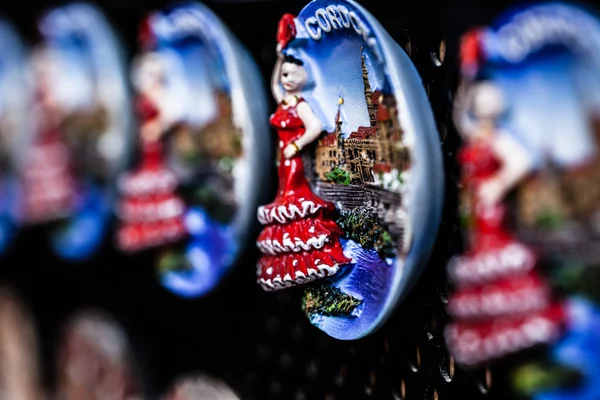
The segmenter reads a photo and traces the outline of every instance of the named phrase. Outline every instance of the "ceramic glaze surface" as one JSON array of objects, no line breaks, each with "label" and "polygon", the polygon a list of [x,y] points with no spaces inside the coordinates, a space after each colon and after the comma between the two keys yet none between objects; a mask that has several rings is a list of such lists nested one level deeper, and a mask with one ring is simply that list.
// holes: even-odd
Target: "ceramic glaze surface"
[{"label": "ceramic glaze surface", "polygon": [[27,50],[11,24],[4,20],[0,20],[0,46],[3,50],[0,54],[0,94],[0,190],[3,195],[0,198],[0,252],[4,252],[12,242],[17,232],[19,221],[14,209],[17,192],[15,173],[16,155],[22,145],[23,138],[27,132],[27,127],[24,123],[28,104],[28,92],[22,89],[27,87],[26,67],[27,63]]},{"label": "ceramic glaze surface", "polygon": [[124,62],[119,42],[100,10],[88,4],[73,3],[47,12],[41,17],[38,27],[42,39],[31,51],[29,73],[32,84],[29,109],[32,122],[24,147],[18,154],[18,198],[15,205],[19,222],[27,226],[45,226],[49,228],[52,248],[60,257],[70,260],[82,260],[94,254],[106,236],[108,225],[112,215],[111,204],[114,199],[114,183],[117,173],[124,168],[127,159],[130,133],[130,110]]},{"label": "ceramic glaze surface", "polygon": [[138,120],[137,163],[133,170],[119,177],[120,200],[116,208],[119,224],[116,234],[116,244],[122,251],[130,253],[150,251],[156,255],[156,266],[163,286],[181,297],[197,297],[209,292],[218,284],[243,248],[254,222],[251,214],[261,194],[262,181],[269,178],[266,170],[264,153],[270,146],[261,139],[267,132],[266,123],[257,120],[264,111],[264,96],[260,88],[260,77],[253,62],[241,45],[213,13],[201,4],[189,3],[154,12],[141,24],[139,51],[131,71],[136,94],[136,112]]},{"label": "ceramic glaze surface", "polygon": [[436,128],[422,84],[408,57],[370,14],[355,2],[331,2],[318,0],[310,3],[296,16],[287,13],[280,21],[278,35],[278,61],[273,76],[273,93],[279,106],[270,121],[278,132],[279,191],[274,201],[259,208],[258,219],[264,227],[257,244],[263,254],[258,264],[258,283],[266,290],[277,290],[296,285],[304,285],[303,308],[313,324],[337,339],[356,339],[371,333],[383,323],[410,289],[422,271],[436,236],[441,212],[443,185],[443,174]]},{"label": "ceramic glaze surface", "polygon": [[[600,64],[597,49],[600,42],[600,22],[596,13],[583,7],[558,3],[547,3],[510,10],[490,27],[475,29],[465,34],[461,49],[462,80],[455,102],[455,122],[466,142],[458,158],[463,168],[461,206],[467,244],[465,252],[448,263],[448,273],[456,289],[448,301],[448,311],[455,321],[446,328],[446,341],[458,363],[469,366],[476,366],[536,347],[548,350],[547,360],[534,360],[526,366],[515,366],[513,382],[521,392],[537,399],[591,399],[598,396],[595,382],[599,374],[592,361],[597,356],[596,342],[592,339],[598,320],[597,278],[600,199],[599,81],[597,75]],[[536,385],[526,384],[532,371],[540,371]],[[591,355],[582,358],[580,354],[585,345]]]}]

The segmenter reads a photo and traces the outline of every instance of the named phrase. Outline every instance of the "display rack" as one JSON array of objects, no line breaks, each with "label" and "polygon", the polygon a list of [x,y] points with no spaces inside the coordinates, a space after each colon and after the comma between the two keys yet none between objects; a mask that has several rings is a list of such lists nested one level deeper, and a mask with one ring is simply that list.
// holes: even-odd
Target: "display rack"
[{"label": "display rack", "polygon": [[[180,299],[160,287],[145,255],[127,256],[117,253],[109,237],[101,253],[83,264],[67,264],[56,259],[47,247],[41,231],[24,232],[8,255],[1,261],[0,280],[16,287],[33,308],[41,339],[46,385],[52,386],[56,338],[60,331],[60,323],[74,310],[88,306],[106,309],[123,324],[130,336],[148,386],[148,399],[157,398],[178,375],[201,371],[225,380],[244,400],[289,399],[450,399],[513,398],[506,390],[502,364],[471,371],[464,370],[454,364],[444,345],[443,331],[447,318],[444,308],[450,288],[446,278],[445,265],[448,259],[462,249],[457,209],[458,168],[455,158],[460,140],[451,120],[451,108],[458,77],[456,62],[459,36],[470,26],[484,24],[512,3],[496,1],[462,1],[399,3],[380,0],[361,2],[383,25],[407,52],[421,76],[435,114],[445,161],[446,187],[443,220],[434,250],[425,272],[395,315],[375,334],[357,341],[337,341],[311,326],[299,307],[300,290],[265,293],[254,282],[256,250],[251,243],[224,283],[212,295],[196,300]],[[275,59],[275,34],[278,20],[284,12],[298,12],[305,3],[300,1],[215,1],[206,2],[223,20],[251,52],[268,82]],[[130,58],[134,52],[138,21],[152,8],[163,6],[167,2],[108,0],[98,3],[121,35]],[[2,7],[26,38],[32,40],[36,13],[52,4],[39,1],[17,11]],[[263,189],[274,192],[274,187]]]}]

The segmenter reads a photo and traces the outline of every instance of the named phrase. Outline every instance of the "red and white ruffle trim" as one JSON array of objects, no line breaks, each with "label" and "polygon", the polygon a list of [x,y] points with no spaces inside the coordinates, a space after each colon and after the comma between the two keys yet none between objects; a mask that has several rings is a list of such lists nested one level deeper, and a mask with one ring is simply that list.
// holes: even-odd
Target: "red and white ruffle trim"
[{"label": "red and white ruffle trim", "polygon": [[266,255],[260,258],[257,267],[258,283],[265,291],[272,291],[310,282],[314,280],[331,276],[338,272],[340,265],[329,252],[318,250],[312,250],[309,252],[305,252],[285,254],[274,256]]},{"label": "red and white ruffle trim", "polygon": [[529,248],[522,244],[517,242],[510,242],[505,245],[496,249],[478,252],[472,255],[468,254],[451,259],[448,265],[448,274],[453,283],[458,287],[483,284],[494,280],[526,273],[532,270],[535,266],[537,261],[537,256]]},{"label": "red and white ruffle trim", "polygon": [[171,171],[165,168],[148,170],[144,169],[135,173],[124,175],[119,180],[119,187],[121,192],[126,196],[137,197],[141,196],[162,194],[171,193],[178,187],[178,180],[175,174]]},{"label": "red and white ruffle trim", "polygon": [[532,274],[520,276],[497,281],[489,284],[461,289],[454,294],[449,300],[447,310],[455,318],[466,320],[488,318],[511,317],[539,311],[549,306],[551,301],[550,289],[544,284],[539,276]]},{"label": "red and white ruffle trim", "polygon": [[268,225],[274,223],[284,224],[293,220],[305,218],[316,213],[320,210],[328,207],[328,203],[324,201],[319,202],[315,199],[311,200],[306,200],[305,198],[301,198],[294,202],[293,199],[289,199],[287,204],[283,204],[276,202],[259,207],[257,214],[259,222],[263,225]]},{"label": "red and white ruffle trim", "polygon": [[185,211],[185,204],[179,197],[169,196],[167,198],[159,200],[151,198],[147,200],[131,199],[126,199],[122,201],[118,210],[118,215],[123,221],[132,222],[150,222],[164,220],[179,217],[183,215]]},{"label": "red and white ruffle trim", "polygon": [[117,238],[118,245],[121,250],[130,252],[137,251],[161,245],[178,241],[187,235],[186,227],[181,219],[171,219],[171,220],[148,223],[144,223],[128,225],[122,228],[118,231]]},{"label": "red and white ruffle trim", "polygon": [[561,335],[564,311],[561,305],[557,304],[534,313],[521,317],[487,321],[483,323],[470,323],[459,322],[448,325],[445,331],[446,341],[450,350],[458,363],[465,365],[475,365],[515,353],[539,344],[551,343]]},{"label": "red and white ruffle trim", "polygon": [[329,240],[333,231],[340,230],[333,221],[316,218],[307,218],[294,221],[284,225],[277,224],[266,226],[259,235],[256,245],[263,253],[273,255],[283,253],[306,251],[313,249],[321,249]]},{"label": "red and white ruffle trim", "polygon": [[257,246],[262,253],[273,255],[283,253],[306,251],[313,249],[317,249],[322,248],[329,239],[329,235],[324,234],[314,237],[312,237],[305,242],[302,241],[298,238],[291,239],[288,233],[285,233],[282,241],[275,239],[267,239],[257,242]]}]

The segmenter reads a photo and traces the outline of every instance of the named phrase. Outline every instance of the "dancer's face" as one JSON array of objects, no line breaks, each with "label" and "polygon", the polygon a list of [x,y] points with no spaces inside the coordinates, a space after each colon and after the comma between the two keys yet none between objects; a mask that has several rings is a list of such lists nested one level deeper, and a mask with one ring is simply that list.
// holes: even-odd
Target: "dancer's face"
[{"label": "dancer's face", "polygon": [[505,103],[503,95],[499,88],[492,83],[488,82],[483,82],[474,86],[471,90],[474,91],[472,111],[476,119],[484,119],[497,120],[502,115],[505,110]]},{"label": "dancer's face", "polygon": [[136,83],[137,89],[140,93],[151,94],[161,91],[165,85],[165,74],[164,67],[158,59],[153,57],[149,57],[142,60],[138,66]]},{"label": "dancer's face", "polygon": [[284,62],[282,66],[281,73],[281,82],[284,89],[288,92],[294,92],[300,90],[305,84],[307,80],[307,73],[303,67],[294,63],[288,62]]},{"label": "dancer's face", "polygon": [[496,132],[498,120],[505,111],[505,102],[503,94],[499,88],[490,82],[483,82],[477,84],[470,88],[472,95],[471,112],[477,123],[477,128],[461,134],[468,140],[472,140],[488,138]]},{"label": "dancer's face", "polygon": [[52,88],[53,84],[58,77],[56,75],[57,67],[55,59],[52,58],[50,51],[45,48],[40,48],[34,53],[32,65],[33,65],[33,72],[36,83],[36,90],[40,100],[43,103],[51,103],[53,100],[53,92]]}]

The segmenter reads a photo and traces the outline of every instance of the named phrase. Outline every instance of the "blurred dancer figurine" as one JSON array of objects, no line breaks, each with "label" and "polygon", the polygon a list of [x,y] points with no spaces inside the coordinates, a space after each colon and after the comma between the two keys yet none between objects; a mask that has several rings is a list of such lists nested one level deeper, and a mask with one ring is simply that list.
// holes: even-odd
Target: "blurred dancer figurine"
[{"label": "blurred dancer figurine", "polygon": [[[467,89],[464,82],[458,94],[455,109],[456,123],[467,143],[459,153],[459,161],[463,168],[462,177],[465,196],[464,202],[470,221],[468,228],[469,244],[466,253],[454,259],[449,266],[449,274],[455,283],[457,290],[449,300],[448,309],[457,321],[447,328],[447,338],[457,360],[468,365],[499,357],[541,343],[546,343],[556,338],[562,315],[561,306],[553,305],[549,289],[536,270],[537,256],[530,248],[516,240],[507,227],[505,197],[509,191],[529,173],[531,166],[530,156],[521,144],[500,128],[499,121],[505,111],[504,95],[494,83],[485,81],[469,82]],[[502,341],[508,335],[512,338],[508,344]]]},{"label": "blurred dancer figurine", "polygon": [[42,46],[35,52],[32,60],[35,83],[35,101],[34,106],[38,114],[35,126],[36,133],[27,156],[27,161],[22,171],[23,193],[23,202],[22,219],[28,223],[39,223],[65,217],[72,212],[76,204],[76,186],[75,179],[72,169],[72,162],[70,152],[62,131],[62,122],[65,117],[65,113],[55,92],[58,66],[51,50]]},{"label": "blurred dancer figurine", "polygon": [[141,152],[141,160],[137,171],[125,175],[119,182],[121,191],[124,196],[118,211],[122,224],[118,232],[118,244],[121,249],[127,251],[141,250],[162,244],[178,241],[187,234],[183,219],[185,208],[184,202],[175,192],[178,185],[177,175],[166,166],[163,144],[164,135],[173,127],[174,121],[170,119],[166,104],[169,100],[166,93],[167,72],[163,61],[159,53],[149,52],[141,56],[134,68],[134,82],[139,93],[135,108],[139,119],[139,140]]},{"label": "blurred dancer figurine", "polygon": [[271,117],[270,122],[278,131],[280,153],[278,193],[276,199],[270,204],[258,207],[258,221],[265,226],[258,239],[257,244],[263,255],[258,262],[258,283],[266,290],[276,290],[336,274],[340,265],[349,263],[350,259],[344,256],[339,240],[341,231],[331,215],[335,208],[334,204],[323,200],[312,191],[305,174],[301,150],[318,138],[322,131],[322,124],[309,105],[300,95],[309,78],[301,60],[290,55],[284,55],[282,50],[294,36],[293,16],[285,14],[279,25],[277,52],[278,58],[272,77],[272,89],[273,95],[278,104],[277,110]]}]

